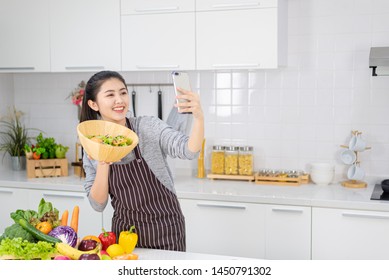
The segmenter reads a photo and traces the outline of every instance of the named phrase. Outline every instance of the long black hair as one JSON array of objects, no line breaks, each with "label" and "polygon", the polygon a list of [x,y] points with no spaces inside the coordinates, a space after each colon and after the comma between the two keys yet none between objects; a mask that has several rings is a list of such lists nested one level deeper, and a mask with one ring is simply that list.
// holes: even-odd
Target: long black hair
[{"label": "long black hair", "polygon": [[102,84],[106,81],[113,78],[120,80],[124,84],[127,90],[126,83],[124,79],[118,72],[105,70],[96,73],[90,78],[86,84],[85,90],[82,102],[82,106],[80,118],[80,123],[84,121],[91,120],[95,120],[99,118],[100,114],[97,110],[97,112],[88,106],[88,101],[91,100],[96,102],[97,95],[100,90]]}]

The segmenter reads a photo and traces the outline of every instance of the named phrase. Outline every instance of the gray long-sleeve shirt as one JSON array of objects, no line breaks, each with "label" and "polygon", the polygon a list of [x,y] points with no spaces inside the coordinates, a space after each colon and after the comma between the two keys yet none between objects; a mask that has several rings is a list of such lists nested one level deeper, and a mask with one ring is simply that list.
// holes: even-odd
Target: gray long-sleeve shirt
[{"label": "gray long-sleeve shirt", "polygon": [[[131,117],[129,120],[134,131],[138,135],[139,141],[138,145],[142,156],[152,171],[161,183],[171,191],[175,193],[173,176],[166,159],[168,155],[173,158],[188,159],[195,159],[199,153],[194,153],[189,150],[188,145],[189,137],[186,135],[174,129],[170,126],[156,117],[150,116],[142,116],[137,118]],[[84,187],[87,193],[91,205],[95,210],[100,212],[104,210],[108,200],[101,204],[95,201],[89,194],[95,178],[98,161],[89,159],[86,153],[84,153],[83,160],[83,165],[86,175]],[[127,164],[136,158],[134,150],[120,161],[112,164]]]}]

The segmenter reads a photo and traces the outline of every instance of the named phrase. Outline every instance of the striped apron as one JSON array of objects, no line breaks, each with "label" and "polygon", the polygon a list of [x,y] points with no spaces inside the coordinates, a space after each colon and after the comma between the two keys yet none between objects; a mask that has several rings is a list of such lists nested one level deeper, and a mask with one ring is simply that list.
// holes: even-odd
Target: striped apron
[{"label": "striped apron", "polygon": [[[169,250],[178,251],[185,251],[186,246],[185,235],[185,221],[176,195],[169,190],[158,180],[142,157],[138,145],[134,149],[136,159],[127,164],[115,164],[110,166],[109,179],[109,191],[112,205],[115,210],[112,220],[112,230],[119,238],[120,231],[127,230],[134,224],[138,235],[138,242],[137,247]],[[128,119],[126,125],[132,129]]]}]

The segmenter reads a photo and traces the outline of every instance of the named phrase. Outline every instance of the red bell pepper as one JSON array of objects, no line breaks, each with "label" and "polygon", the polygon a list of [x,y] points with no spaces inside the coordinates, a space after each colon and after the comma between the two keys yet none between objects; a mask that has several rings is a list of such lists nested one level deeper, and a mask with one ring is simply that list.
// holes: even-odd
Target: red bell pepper
[{"label": "red bell pepper", "polygon": [[103,227],[102,231],[104,231],[97,237],[100,239],[102,246],[102,250],[106,250],[109,246],[116,243],[116,234],[113,232],[107,232]]}]

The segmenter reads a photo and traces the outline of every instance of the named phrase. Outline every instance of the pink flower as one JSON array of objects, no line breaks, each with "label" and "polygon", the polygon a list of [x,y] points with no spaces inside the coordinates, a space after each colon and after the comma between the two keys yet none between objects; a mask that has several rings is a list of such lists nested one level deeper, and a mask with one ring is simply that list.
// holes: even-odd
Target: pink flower
[{"label": "pink flower", "polygon": [[71,96],[71,101],[74,105],[82,107],[82,102],[85,91],[85,83],[83,80],[78,86],[69,96],[70,98]]}]

